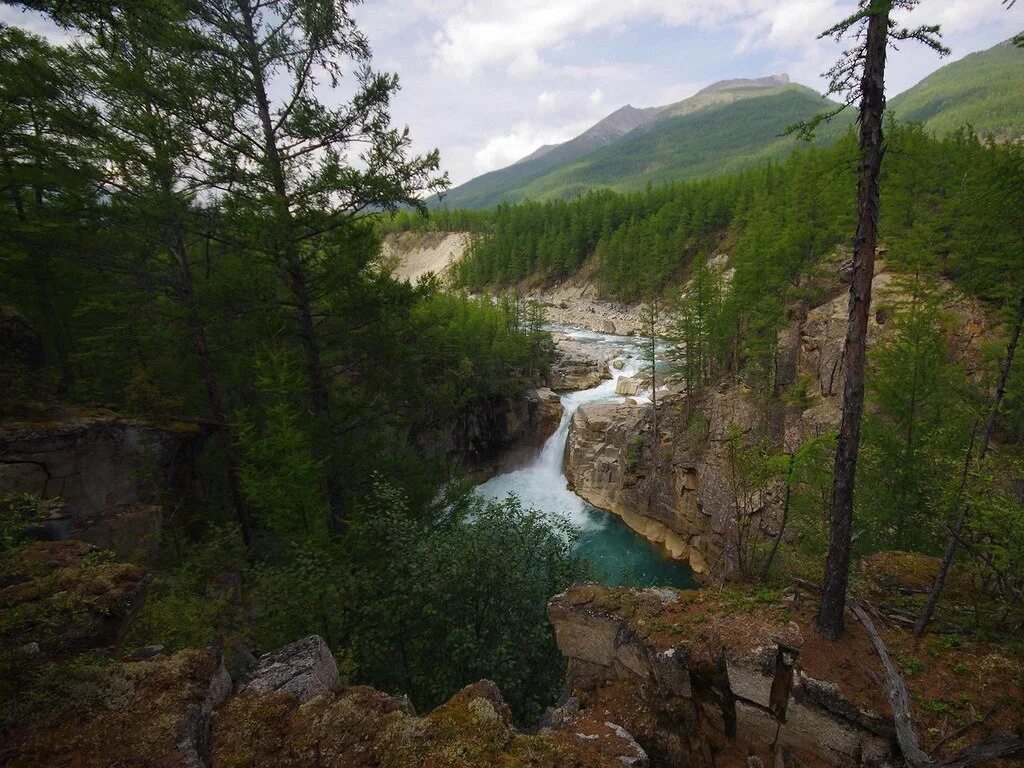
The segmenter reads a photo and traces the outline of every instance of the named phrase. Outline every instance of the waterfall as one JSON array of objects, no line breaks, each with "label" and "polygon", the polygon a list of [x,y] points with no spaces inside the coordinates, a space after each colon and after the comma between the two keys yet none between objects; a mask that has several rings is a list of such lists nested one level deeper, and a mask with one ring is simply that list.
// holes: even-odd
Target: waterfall
[{"label": "waterfall", "polygon": [[[615,393],[617,378],[634,376],[642,365],[640,342],[633,338],[597,333],[558,325],[550,329],[566,335],[577,341],[619,351],[608,364],[612,378],[590,389],[566,393],[560,397],[564,411],[559,426],[537,454],[524,466],[493,478],[477,487],[478,493],[486,498],[503,499],[510,493],[516,494],[525,505],[566,520],[582,532],[576,551],[594,561],[601,580],[614,584],[628,582],[686,587],[693,586],[687,566],[667,560],[651,545],[643,540],[614,516],[593,507],[569,490],[564,470],[564,458],[570,423],[577,409],[588,403],[624,401]],[[633,398],[639,402],[651,401],[641,396]],[[617,360],[622,368],[614,367]]]}]

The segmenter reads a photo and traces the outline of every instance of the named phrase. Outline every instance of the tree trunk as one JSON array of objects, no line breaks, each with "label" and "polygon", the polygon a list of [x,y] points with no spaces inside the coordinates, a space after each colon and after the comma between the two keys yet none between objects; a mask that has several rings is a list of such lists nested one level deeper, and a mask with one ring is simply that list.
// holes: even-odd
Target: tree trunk
[{"label": "tree trunk", "polygon": [[[1022,292],[1018,304],[1015,324],[1012,330],[999,378],[993,403],[987,418],[979,454],[979,463],[986,457],[999,413],[1004,399],[1016,351],[1024,324],[1024,292]],[[950,538],[930,593],[914,630],[915,642],[921,638],[932,618],[960,542],[962,533],[969,519],[971,510],[970,503],[965,503]]]},{"label": "tree trunk", "polygon": [[791,500],[792,488],[796,453],[790,453],[788,461],[787,474],[782,513],[778,532],[774,539],[769,553],[762,567],[760,575],[760,582],[766,582],[788,523]]},{"label": "tree trunk", "polygon": [[875,3],[868,21],[861,89],[860,124],[860,165],[858,187],[858,217],[845,349],[845,381],[841,424],[836,452],[829,543],[822,600],[816,623],[822,637],[833,640],[842,635],[851,545],[855,477],[863,407],[867,333],[879,217],[879,175],[884,153],[883,122],[885,107],[884,78],[888,38],[889,2]]},{"label": "tree trunk", "polygon": [[[245,43],[264,140],[264,152],[274,191],[279,234],[275,237],[275,255],[278,267],[294,299],[298,315],[300,340],[302,344],[313,412],[318,421],[317,428],[329,431],[331,406],[329,390],[322,362],[322,353],[314,320],[307,275],[293,235],[293,217],[285,177],[284,167],[276,141],[264,73],[257,42],[253,12],[249,0],[237,0],[237,5],[244,21]],[[326,439],[321,439],[320,452],[325,471],[325,488],[330,515],[329,526],[334,533],[343,533],[346,524],[342,489]]]},{"label": "tree trunk", "polygon": [[[250,559],[255,555],[252,520],[241,486],[237,450],[225,405],[215,373],[207,339],[205,324],[200,316],[193,278],[181,224],[172,213],[167,232],[169,249],[176,261],[179,275],[178,286],[186,312],[190,331],[202,374],[209,404],[213,418],[218,424],[217,439],[226,458],[226,469],[232,508]],[[170,193],[170,186],[165,183],[165,193]]]}]

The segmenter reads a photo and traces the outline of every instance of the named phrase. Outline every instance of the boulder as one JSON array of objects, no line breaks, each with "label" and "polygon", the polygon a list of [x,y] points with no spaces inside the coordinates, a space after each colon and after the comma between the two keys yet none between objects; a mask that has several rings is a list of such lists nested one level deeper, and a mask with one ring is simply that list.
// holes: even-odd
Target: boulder
[{"label": "boulder", "polygon": [[261,657],[238,686],[238,692],[266,693],[276,691],[291,694],[302,702],[331,690],[337,685],[339,678],[337,665],[332,653],[321,636],[313,635],[276,650]]},{"label": "boulder", "polygon": [[614,322],[610,320],[605,320],[602,324],[602,329],[604,333],[611,334],[617,334],[616,326]]},{"label": "boulder", "polygon": [[617,395],[632,397],[638,395],[641,388],[641,382],[639,378],[635,377],[619,376],[616,381],[616,387],[615,391]]},{"label": "boulder", "polygon": [[555,350],[556,355],[549,374],[549,386],[556,391],[579,391],[596,387],[603,381],[611,378],[608,362],[616,356],[614,349],[605,345],[579,342],[571,339],[556,339]]}]

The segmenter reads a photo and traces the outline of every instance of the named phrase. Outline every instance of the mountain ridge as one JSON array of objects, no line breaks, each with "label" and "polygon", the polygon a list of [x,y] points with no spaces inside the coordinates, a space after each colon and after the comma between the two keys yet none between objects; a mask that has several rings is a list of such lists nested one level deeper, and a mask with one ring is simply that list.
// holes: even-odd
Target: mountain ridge
[{"label": "mountain ridge", "polygon": [[[735,171],[764,160],[784,155],[798,144],[782,135],[789,126],[817,115],[832,104],[814,90],[793,81],[785,73],[750,79],[736,78],[711,83],[685,99],[659,107],[637,108],[628,104],[612,112],[574,138],[562,143],[542,146],[510,166],[483,174],[451,190],[443,200],[450,207],[487,208],[502,202],[567,198],[598,187],[626,190],[640,188],[647,182],[659,183]],[[946,133],[967,125],[980,134],[1002,140],[1024,139],[1024,105],[1018,95],[1024,92],[1024,51],[1007,40],[986,50],[973,52],[940,68],[889,101],[889,109],[900,121],[921,123],[932,133]],[[837,139],[854,121],[851,109],[820,130],[818,141],[824,143]]]}]

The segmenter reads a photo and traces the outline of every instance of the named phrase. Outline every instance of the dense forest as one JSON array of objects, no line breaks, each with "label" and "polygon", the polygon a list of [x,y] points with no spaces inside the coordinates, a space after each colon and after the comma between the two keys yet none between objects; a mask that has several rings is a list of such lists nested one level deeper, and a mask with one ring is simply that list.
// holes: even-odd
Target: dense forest
[{"label": "dense forest", "polygon": [[[434,705],[463,685],[487,675],[501,682],[517,712],[533,717],[559,686],[558,660],[544,614],[545,600],[582,572],[562,531],[516,503],[484,505],[470,497],[444,441],[458,414],[496,397],[517,396],[546,370],[549,344],[517,309],[442,293],[437,284],[397,284],[375,264],[380,244],[367,213],[413,205],[445,184],[436,153],[413,156],[408,131],[391,125],[389,107],[398,79],[371,71],[368,44],[338,4],[322,3],[323,17],[293,18],[280,3],[203,3],[197,10],[163,2],[97,9],[87,4],[56,4],[52,17],[73,33],[74,43],[57,47],[15,26],[0,26],[0,281],[3,303],[18,310],[45,340],[48,368],[4,366],[0,407],[7,419],[58,419],[59,407],[104,407],[151,420],[199,418],[213,424],[215,436],[204,455],[202,494],[167,500],[169,517],[160,567],[132,641],[181,648],[231,637],[266,649],[316,631],[350,664],[350,677],[409,693],[419,705]],[[245,618],[211,591],[212,576],[228,567],[238,569],[252,598]],[[38,513],[38,505],[20,497],[4,497],[5,548],[18,521]],[[316,81],[344,79],[355,92],[349,102],[331,108],[317,98]],[[46,672],[21,664],[3,649],[5,692]],[[5,694],[3,723],[25,715]],[[278,97],[268,102],[265,85],[272,80]],[[489,567],[499,557],[508,567],[497,573]]]}]

